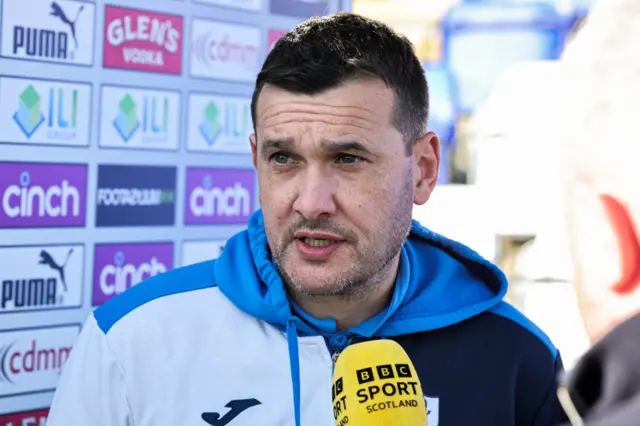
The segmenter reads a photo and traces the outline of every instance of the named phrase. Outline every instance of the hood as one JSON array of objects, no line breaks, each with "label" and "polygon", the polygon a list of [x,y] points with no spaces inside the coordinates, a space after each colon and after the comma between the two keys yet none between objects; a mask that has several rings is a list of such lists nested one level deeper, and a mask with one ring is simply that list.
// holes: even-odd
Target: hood
[{"label": "hood", "polygon": [[261,209],[249,218],[248,228],[228,240],[222,253],[215,263],[214,276],[216,284],[224,295],[241,310],[282,330],[287,333],[294,394],[294,406],[296,413],[296,426],[300,426],[299,415],[299,372],[297,339],[299,335],[306,336],[321,335],[328,338],[335,336],[353,338],[384,338],[442,328],[468,319],[492,308],[501,302],[507,290],[507,281],[503,273],[495,266],[467,247],[428,230],[417,222],[413,221],[410,234],[402,249],[395,289],[389,306],[377,315],[354,328],[337,332],[335,321],[330,319],[318,320],[304,313],[288,298],[284,285],[268,247]]},{"label": "hood", "polygon": [[621,426],[636,425],[640,416],[640,338],[640,313],[620,325],[593,346],[578,363],[573,371],[564,379],[561,389],[568,389],[565,411],[571,420],[577,414],[584,419],[586,426]]}]

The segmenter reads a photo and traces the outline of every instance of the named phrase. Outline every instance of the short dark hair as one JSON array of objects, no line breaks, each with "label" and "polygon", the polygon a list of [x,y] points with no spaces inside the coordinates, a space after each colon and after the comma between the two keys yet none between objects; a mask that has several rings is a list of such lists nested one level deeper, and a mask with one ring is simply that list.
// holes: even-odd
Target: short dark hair
[{"label": "short dark hair", "polygon": [[291,92],[314,95],[336,87],[348,79],[361,75],[371,75],[380,79],[395,92],[396,102],[392,119],[394,126],[403,134],[408,156],[412,151],[412,145],[425,134],[428,115],[428,89],[424,71],[409,40],[381,22],[350,13],[341,13],[332,15],[312,18],[300,24],[279,39],[267,57],[257,78],[251,105],[251,111],[255,129],[257,101],[263,88],[267,83]]}]

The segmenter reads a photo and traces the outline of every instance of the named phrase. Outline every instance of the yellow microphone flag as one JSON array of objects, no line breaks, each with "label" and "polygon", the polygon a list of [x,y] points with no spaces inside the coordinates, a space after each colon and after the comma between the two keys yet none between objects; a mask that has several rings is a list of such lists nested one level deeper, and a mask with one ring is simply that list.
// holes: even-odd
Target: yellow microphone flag
[{"label": "yellow microphone flag", "polygon": [[351,425],[358,426],[427,426],[426,402],[416,371],[407,354],[399,344],[391,340],[375,340],[352,345],[346,348],[339,357],[336,363],[333,377],[332,396],[335,422],[339,426]]}]

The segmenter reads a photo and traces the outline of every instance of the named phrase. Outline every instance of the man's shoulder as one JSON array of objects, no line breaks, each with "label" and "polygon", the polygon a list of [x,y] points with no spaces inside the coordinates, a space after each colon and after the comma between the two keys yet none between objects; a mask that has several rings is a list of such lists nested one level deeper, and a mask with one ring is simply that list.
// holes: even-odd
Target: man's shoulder
[{"label": "man's shoulder", "polygon": [[488,311],[487,314],[492,315],[497,327],[503,328],[505,334],[513,337],[527,346],[544,347],[551,355],[554,361],[558,358],[559,351],[547,334],[541,329],[536,324],[517,309],[508,303],[503,301]]},{"label": "man's shoulder", "polygon": [[[194,308],[198,300],[202,300],[202,292],[210,292],[216,289],[213,270],[216,261],[212,260],[174,269],[149,278],[108,301],[95,309],[93,314],[100,329],[106,334],[118,323],[133,315],[139,317],[149,315],[158,316],[155,308],[159,303],[165,307],[171,306],[172,311],[190,310]],[[209,303],[214,301],[209,298]]]}]

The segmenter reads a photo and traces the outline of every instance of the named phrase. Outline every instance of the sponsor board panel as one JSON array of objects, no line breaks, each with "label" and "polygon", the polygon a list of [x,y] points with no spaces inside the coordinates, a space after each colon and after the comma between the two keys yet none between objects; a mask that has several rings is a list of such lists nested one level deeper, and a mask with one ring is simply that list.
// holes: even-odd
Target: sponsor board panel
[{"label": "sponsor board panel", "polygon": [[80,244],[62,245],[16,246],[0,246],[0,314],[12,312],[23,312],[72,308],[78,308],[82,306],[84,261],[84,245]]},{"label": "sponsor board panel", "polygon": [[172,242],[155,242],[153,243],[122,243],[96,244],[94,254],[94,263],[93,286],[92,305],[96,306],[104,303],[119,294],[148,278],[165,272],[173,268],[174,246]]},{"label": "sponsor board panel", "polygon": [[182,74],[183,17],[164,13],[106,5],[105,10],[103,57],[103,67],[110,68],[172,74]]},{"label": "sponsor board panel", "polygon": [[12,396],[54,391],[60,378],[60,374],[81,329],[80,324],[25,329],[5,330],[0,330],[0,398]]},{"label": "sponsor board panel", "polygon": [[0,228],[84,227],[86,220],[87,165],[79,164],[0,162]]},{"label": "sponsor board panel", "polygon": [[0,143],[11,143],[74,146],[88,146],[90,138],[92,87],[88,83],[19,78],[0,76],[0,128],[2,132],[0,136]]},{"label": "sponsor board panel", "polygon": [[178,150],[180,134],[181,94],[177,91],[159,90],[112,86],[103,86],[101,92],[101,106],[99,146],[111,148],[163,150]]},{"label": "sponsor board panel", "polygon": [[216,240],[202,240],[184,241],[182,245],[182,266],[185,266],[210,260],[219,257],[223,250],[227,239],[218,239]]},{"label": "sponsor board panel", "polygon": [[0,3],[2,16],[1,30],[2,36],[0,51],[0,56],[16,59],[84,66],[89,66],[93,65],[95,18],[95,4],[91,2],[71,0],[44,1],[40,0],[9,0]]}]

